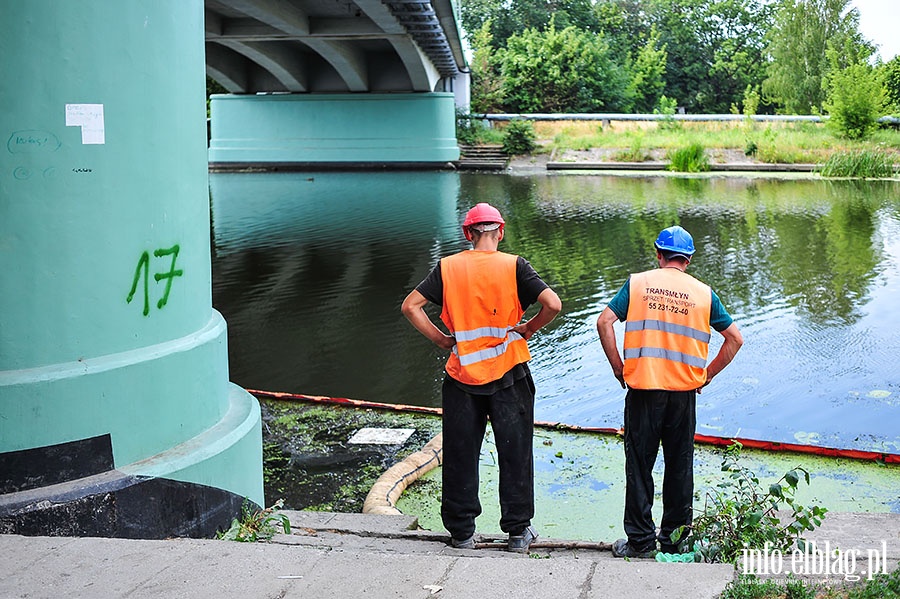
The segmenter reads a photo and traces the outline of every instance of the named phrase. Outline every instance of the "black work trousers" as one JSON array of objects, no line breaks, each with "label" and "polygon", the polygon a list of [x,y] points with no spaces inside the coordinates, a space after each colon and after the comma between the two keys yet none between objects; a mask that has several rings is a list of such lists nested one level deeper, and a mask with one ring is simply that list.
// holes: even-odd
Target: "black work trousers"
[{"label": "black work trousers", "polygon": [[696,391],[681,392],[629,389],[626,396],[624,414],[626,487],[624,521],[624,528],[631,546],[640,552],[655,547],[656,536],[652,513],[654,497],[654,484],[652,472],[661,443],[663,448],[664,468],[663,491],[663,513],[658,541],[663,545],[671,545],[670,535],[675,529],[692,523],[694,437],[696,425]]},{"label": "black work trousers", "polygon": [[443,430],[442,495],[441,510],[443,524],[454,539],[465,540],[475,533],[475,519],[482,512],[479,497],[479,460],[488,417],[495,437],[499,469],[500,529],[509,534],[520,534],[530,524],[534,514],[534,488],[533,441],[535,387],[530,372],[507,387],[488,395],[471,394],[457,386],[449,376],[445,378],[442,388],[443,412],[442,422]]}]

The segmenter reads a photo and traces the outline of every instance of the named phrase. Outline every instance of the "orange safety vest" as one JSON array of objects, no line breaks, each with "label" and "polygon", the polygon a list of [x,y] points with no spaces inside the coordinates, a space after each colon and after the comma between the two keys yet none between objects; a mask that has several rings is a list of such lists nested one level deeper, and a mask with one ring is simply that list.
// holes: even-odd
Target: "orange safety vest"
[{"label": "orange safety vest", "polygon": [[684,272],[671,268],[661,268],[632,275],[630,279],[629,300],[624,343],[624,378],[629,388],[678,391],[696,390],[705,384],[709,341],[711,337],[710,316],[712,296],[710,287]]},{"label": "orange safety vest", "polygon": [[524,312],[518,299],[516,273],[517,256],[497,251],[490,252],[469,250],[442,259],[443,303],[441,318],[457,341],[446,364],[447,375],[465,384],[480,385],[497,380],[516,365],[531,360],[525,339],[510,329],[518,323]]}]

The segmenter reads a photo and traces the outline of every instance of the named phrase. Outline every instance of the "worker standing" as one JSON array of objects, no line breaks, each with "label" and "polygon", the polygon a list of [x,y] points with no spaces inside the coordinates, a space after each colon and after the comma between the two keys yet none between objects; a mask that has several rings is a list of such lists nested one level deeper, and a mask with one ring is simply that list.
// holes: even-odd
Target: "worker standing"
[{"label": "worker standing", "polygon": [[[405,299],[400,310],[416,329],[439,347],[450,351],[442,388],[443,463],[441,512],[443,524],[450,533],[453,548],[475,548],[475,518],[482,512],[479,497],[479,459],[488,417],[495,436],[499,466],[500,529],[508,534],[508,550],[525,553],[538,534],[530,523],[534,515],[534,488],[533,443],[535,386],[527,364],[530,356],[526,341],[561,311],[561,300],[524,258],[497,251],[506,225],[499,211],[488,203],[479,203],[467,212],[462,229],[473,248],[442,259],[429,274]],[[440,317],[450,334],[439,329],[424,310],[428,302],[443,306]],[[526,308],[537,301],[541,306],[539,312],[526,322],[520,322]]]},{"label": "worker standing", "polygon": [[[617,380],[625,389],[624,432],[626,487],[625,496],[624,529],[628,539],[617,539],[611,550],[616,557],[648,558],[655,556],[658,540],[663,553],[677,553],[678,544],[672,540],[672,532],[692,523],[694,437],[696,425],[696,394],[730,363],[743,343],[742,335],[716,294],[711,288],[685,272],[695,251],[692,236],[679,225],[662,230],[654,243],[659,268],[631,275],[598,318],[597,327],[603,349]],[[658,538],[651,513],[654,496],[653,467],[662,443],[665,466],[662,497],[663,511]],[[707,367],[708,349],[712,328],[724,337],[723,345]],[[624,362],[618,351],[613,325],[616,320],[625,321]]]}]

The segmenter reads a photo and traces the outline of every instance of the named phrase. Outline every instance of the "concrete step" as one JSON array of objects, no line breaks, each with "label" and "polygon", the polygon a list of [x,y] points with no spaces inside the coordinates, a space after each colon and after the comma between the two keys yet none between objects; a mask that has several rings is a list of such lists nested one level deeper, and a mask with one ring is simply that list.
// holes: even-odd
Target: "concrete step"
[{"label": "concrete step", "polygon": [[457,169],[470,170],[502,170],[506,168],[509,158],[500,145],[488,145],[476,146],[460,145],[460,159],[456,162]]}]

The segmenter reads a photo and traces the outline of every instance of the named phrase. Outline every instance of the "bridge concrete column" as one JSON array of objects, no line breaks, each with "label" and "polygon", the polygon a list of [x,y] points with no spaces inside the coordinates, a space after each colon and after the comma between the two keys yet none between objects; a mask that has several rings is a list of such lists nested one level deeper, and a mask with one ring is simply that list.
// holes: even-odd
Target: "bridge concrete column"
[{"label": "bridge concrete column", "polygon": [[455,132],[454,94],[449,92],[415,93],[216,95],[211,97],[211,128],[209,158],[211,166],[282,165],[341,166],[422,166],[439,167],[460,158]]},{"label": "bridge concrete column", "polygon": [[12,0],[4,2],[0,30],[0,59],[4,80],[0,88],[0,259],[5,268],[0,283],[0,532],[140,537],[207,536],[239,515],[243,500],[263,504],[260,406],[250,394],[228,382],[226,322],[212,307],[207,151],[205,143],[204,8],[203,0],[82,0]]}]

